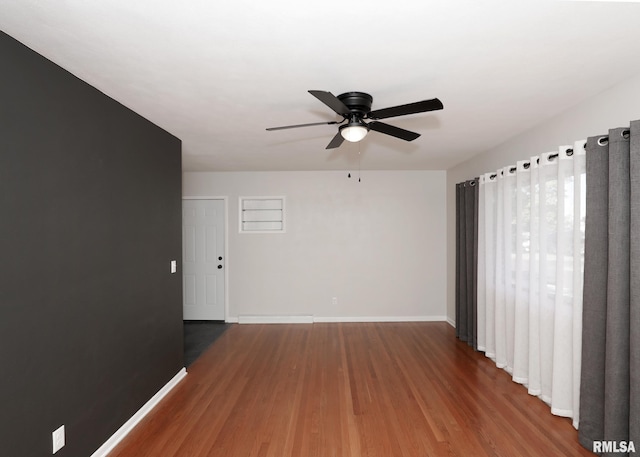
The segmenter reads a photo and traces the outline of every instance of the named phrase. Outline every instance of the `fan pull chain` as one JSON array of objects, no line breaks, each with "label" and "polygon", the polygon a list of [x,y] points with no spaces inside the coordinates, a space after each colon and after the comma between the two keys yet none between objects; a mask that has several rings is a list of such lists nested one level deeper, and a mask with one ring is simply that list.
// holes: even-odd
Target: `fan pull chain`
[{"label": "fan pull chain", "polygon": [[361,182],[361,144],[359,141],[358,146],[358,182]]},{"label": "fan pull chain", "polygon": [[[358,144],[358,182],[361,182],[361,145],[359,141]],[[348,172],[348,178],[351,178],[351,174],[352,173]]]}]

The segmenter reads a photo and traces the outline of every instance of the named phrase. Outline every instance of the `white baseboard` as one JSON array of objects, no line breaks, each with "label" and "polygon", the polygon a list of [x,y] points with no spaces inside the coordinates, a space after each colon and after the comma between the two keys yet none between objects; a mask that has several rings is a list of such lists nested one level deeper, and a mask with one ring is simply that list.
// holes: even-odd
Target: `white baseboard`
[{"label": "white baseboard", "polygon": [[448,322],[455,327],[455,325],[445,316],[324,316],[302,315],[241,315],[236,318],[227,318],[226,322],[236,322],[240,324],[296,324],[300,323],[304,324],[317,323],[338,323],[342,322],[347,323],[386,322]]},{"label": "white baseboard", "polygon": [[239,320],[238,317],[227,317],[225,320],[226,323],[238,323]]},{"label": "white baseboard", "polygon": [[362,323],[369,322],[438,322],[446,320],[446,316],[342,316],[338,317],[322,316],[314,317],[314,322],[323,323],[342,322],[346,323],[351,322],[355,323],[362,322]]},{"label": "white baseboard", "polygon": [[115,447],[160,401],[164,397],[187,375],[186,368],[182,368],[179,372],[146,403],[124,424],[99,448],[93,453],[91,457],[106,457]]},{"label": "white baseboard", "polygon": [[240,315],[238,318],[238,324],[293,324],[291,323],[300,324],[308,324],[313,323],[314,320],[312,315]]},{"label": "white baseboard", "polygon": [[446,320],[454,329],[456,326],[456,321],[451,318],[447,317]]}]

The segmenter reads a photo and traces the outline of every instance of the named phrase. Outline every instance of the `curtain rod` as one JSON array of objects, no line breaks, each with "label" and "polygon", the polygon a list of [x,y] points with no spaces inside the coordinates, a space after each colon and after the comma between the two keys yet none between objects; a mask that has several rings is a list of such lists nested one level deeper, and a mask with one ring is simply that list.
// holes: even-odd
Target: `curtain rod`
[{"label": "curtain rod", "polygon": [[[597,141],[600,146],[603,146],[607,144],[609,140],[609,136],[601,136]],[[629,139],[630,135],[630,129],[625,129],[621,132],[621,136],[626,139]],[[568,156],[572,156],[574,152],[572,148],[569,148],[564,151]],[[548,157],[549,160],[553,160],[560,155],[556,153],[554,154],[550,154]],[[526,169],[530,168],[531,163],[526,161],[522,166]],[[508,172],[512,173],[517,170],[517,167],[511,167]],[[490,179],[493,180],[497,177],[497,173],[490,175]],[[537,158],[535,162],[539,164],[539,158]],[[504,171],[501,171],[501,175],[504,175]],[[586,141],[584,146],[586,149]],[[480,179],[476,177],[475,179]]]},{"label": "curtain rod", "polygon": [[[548,159],[550,161],[557,158],[560,155],[558,154],[559,153],[549,154]],[[573,154],[573,148],[569,148],[565,150],[566,155],[568,156],[572,156]],[[527,169],[530,167],[531,163],[526,161],[523,165],[524,168]],[[511,167],[509,170],[510,174],[511,173],[515,172],[517,169],[517,167]],[[492,180],[496,178],[497,177],[497,173],[495,174],[490,175],[490,179]],[[539,158],[537,158],[535,163],[539,164]],[[501,171],[501,175],[504,175],[504,171]]]}]

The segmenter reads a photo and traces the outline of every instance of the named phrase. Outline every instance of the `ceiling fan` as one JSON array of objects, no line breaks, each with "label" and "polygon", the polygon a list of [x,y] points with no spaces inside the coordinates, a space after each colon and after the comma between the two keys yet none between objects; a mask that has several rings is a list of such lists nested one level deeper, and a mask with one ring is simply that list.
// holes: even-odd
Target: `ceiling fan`
[{"label": "ceiling fan", "polygon": [[[370,130],[385,134],[408,141],[414,141],[420,134],[377,121],[382,119],[437,110],[443,109],[443,104],[438,98],[371,111],[373,97],[367,93],[359,92],[349,92],[336,96],[327,91],[309,90],[308,92],[314,96],[338,114],[343,117],[342,121],[319,122],[268,128],[265,130],[270,131],[319,125],[340,125],[338,132],[326,147],[326,149],[338,148],[344,141],[356,142],[362,140]],[[372,122],[364,122],[369,118]]]}]

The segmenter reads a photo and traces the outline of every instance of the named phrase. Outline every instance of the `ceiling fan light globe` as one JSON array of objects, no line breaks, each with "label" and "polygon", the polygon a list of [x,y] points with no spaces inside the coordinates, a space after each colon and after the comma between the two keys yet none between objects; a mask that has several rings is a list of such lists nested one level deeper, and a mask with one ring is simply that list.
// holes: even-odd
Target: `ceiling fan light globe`
[{"label": "ceiling fan light globe", "polygon": [[340,133],[344,139],[350,142],[358,142],[362,140],[367,134],[368,130],[365,126],[359,125],[348,125],[340,129]]}]

